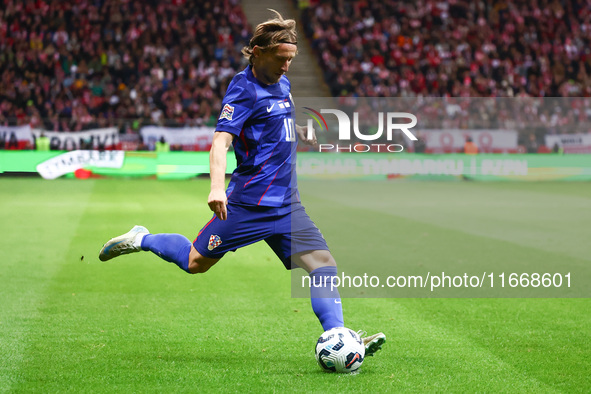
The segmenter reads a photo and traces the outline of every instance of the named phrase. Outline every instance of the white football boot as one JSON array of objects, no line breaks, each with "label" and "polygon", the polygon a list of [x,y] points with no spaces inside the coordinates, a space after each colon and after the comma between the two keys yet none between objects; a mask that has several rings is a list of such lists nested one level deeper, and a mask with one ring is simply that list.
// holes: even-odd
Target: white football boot
[{"label": "white football boot", "polygon": [[133,253],[141,251],[141,242],[139,242],[140,238],[138,238],[150,233],[145,227],[136,225],[128,232],[117,237],[113,238],[103,245],[98,258],[102,261],[106,261],[118,256],[125,254]]},{"label": "white football boot", "polygon": [[386,336],[381,332],[367,337],[367,333],[364,331],[357,331],[362,340],[365,347],[365,357],[372,356],[381,349],[383,345],[386,341]]}]

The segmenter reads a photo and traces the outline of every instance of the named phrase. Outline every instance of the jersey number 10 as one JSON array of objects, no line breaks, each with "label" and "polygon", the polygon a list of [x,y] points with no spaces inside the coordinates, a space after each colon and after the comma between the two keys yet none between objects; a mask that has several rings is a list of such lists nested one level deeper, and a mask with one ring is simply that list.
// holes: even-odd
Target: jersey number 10
[{"label": "jersey number 10", "polygon": [[295,124],[293,119],[289,118],[284,118],[284,124],[286,140],[288,142],[294,142],[296,141],[295,128]]}]

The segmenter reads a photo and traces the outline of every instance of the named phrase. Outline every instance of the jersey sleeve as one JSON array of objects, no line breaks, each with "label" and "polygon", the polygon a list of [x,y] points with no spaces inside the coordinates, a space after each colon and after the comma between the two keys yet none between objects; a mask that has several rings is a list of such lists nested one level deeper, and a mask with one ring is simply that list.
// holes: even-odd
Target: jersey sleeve
[{"label": "jersey sleeve", "polygon": [[237,136],[240,134],[245,122],[253,113],[255,102],[255,97],[250,91],[245,83],[247,81],[243,80],[230,85],[222,102],[222,107],[216,127],[216,131],[221,131],[228,132]]}]

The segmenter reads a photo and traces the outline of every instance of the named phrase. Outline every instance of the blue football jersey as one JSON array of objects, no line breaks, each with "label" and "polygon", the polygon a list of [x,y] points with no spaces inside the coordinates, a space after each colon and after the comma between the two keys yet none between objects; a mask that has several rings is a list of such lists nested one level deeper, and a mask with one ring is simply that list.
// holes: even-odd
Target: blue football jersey
[{"label": "blue football jersey", "polygon": [[295,173],[297,138],[295,126],[295,112],[290,93],[290,81],[283,75],[278,83],[271,85],[266,85],[256,80],[249,65],[245,70],[237,74],[230,83],[222,103],[222,110],[215,130],[231,133],[237,137],[232,141],[237,161],[237,167],[233,173],[227,191],[228,201],[251,205],[277,207],[286,205],[299,200]]}]

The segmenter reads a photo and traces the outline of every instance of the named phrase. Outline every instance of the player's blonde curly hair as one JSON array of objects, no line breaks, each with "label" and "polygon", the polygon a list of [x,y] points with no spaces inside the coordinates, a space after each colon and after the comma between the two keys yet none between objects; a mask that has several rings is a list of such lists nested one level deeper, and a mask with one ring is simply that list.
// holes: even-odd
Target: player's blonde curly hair
[{"label": "player's blonde curly hair", "polygon": [[285,43],[297,45],[296,21],[292,19],[283,19],[280,13],[272,9],[268,9],[275,14],[275,18],[270,19],[257,25],[253,36],[250,41],[248,46],[246,46],[242,49],[242,53],[251,65],[253,62],[253,51],[255,46],[257,46],[263,51],[271,50],[283,43]]}]

